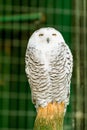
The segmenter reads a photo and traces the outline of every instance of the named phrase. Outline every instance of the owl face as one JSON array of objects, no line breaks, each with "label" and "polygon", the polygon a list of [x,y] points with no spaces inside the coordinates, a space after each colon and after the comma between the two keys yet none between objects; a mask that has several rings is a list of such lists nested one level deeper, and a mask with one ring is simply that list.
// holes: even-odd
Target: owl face
[{"label": "owl face", "polygon": [[47,44],[51,45],[52,44],[64,42],[64,40],[60,32],[53,28],[48,27],[46,28],[42,28],[34,32],[31,37],[29,41],[29,44],[33,44],[32,43],[37,45],[38,44],[43,45],[41,44],[49,45]]}]

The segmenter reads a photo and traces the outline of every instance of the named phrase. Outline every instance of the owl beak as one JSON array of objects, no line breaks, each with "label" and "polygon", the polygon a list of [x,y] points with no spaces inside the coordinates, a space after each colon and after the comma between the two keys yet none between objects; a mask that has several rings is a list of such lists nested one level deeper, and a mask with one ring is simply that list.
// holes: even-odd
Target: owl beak
[{"label": "owl beak", "polygon": [[48,39],[47,37],[47,43],[51,42],[50,41],[49,37]]}]

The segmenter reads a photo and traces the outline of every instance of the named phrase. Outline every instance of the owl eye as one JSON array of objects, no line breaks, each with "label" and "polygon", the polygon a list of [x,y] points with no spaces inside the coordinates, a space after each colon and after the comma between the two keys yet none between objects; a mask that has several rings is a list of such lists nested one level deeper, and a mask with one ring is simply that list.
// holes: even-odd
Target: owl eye
[{"label": "owl eye", "polygon": [[54,33],[51,35],[56,36],[56,34]]},{"label": "owl eye", "polygon": [[45,34],[39,34],[39,36],[43,36]]}]

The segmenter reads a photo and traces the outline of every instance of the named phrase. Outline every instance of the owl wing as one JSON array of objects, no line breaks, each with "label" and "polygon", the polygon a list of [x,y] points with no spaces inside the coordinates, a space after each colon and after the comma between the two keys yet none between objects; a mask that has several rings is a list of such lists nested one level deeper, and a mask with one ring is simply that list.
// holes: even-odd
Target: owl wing
[{"label": "owl wing", "polygon": [[38,60],[36,53],[37,54],[35,49],[33,48],[35,47],[29,47],[28,49],[27,47],[25,58],[25,70],[28,80],[28,81],[30,85],[31,91],[32,95],[31,93],[32,97],[32,101],[35,105],[36,103],[36,97],[37,93],[36,95],[37,91],[36,90],[37,86],[35,86],[39,83],[36,83],[36,79],[38,79],[39,78],[37,74],[38,74],[39,69],[37,67],[39,63]]},{"label": "owl wing", "polygon": [[[36,64],[38,63],[38,59],[36,55],[35,56],[35,51],[34,47],[30,47],[26,49],[25,60],[25,71],[27,75],[28,80],[30,83],[31,79],[31,73],[33,76],[32,71],[38,71],[34,69],[36,69]],[[37,58],[37,59],[36,60],[36,58]]]},{"label": "owl wing", "polygon": [[68,44],[63,44],[64,48],[64,56],[65,58],[64,63],[65,77],[66,81],[65,79],[66,83],[65,84],[67,89],[66,90],[66,101],[65,99],[66,104],[69,104],[70,90],[70,86],[72,74],[73,64],[73,58],[70,50],[68,46],[66,45]]},{"label": "owl wing", "polygon": [[50,79],[48,74],[44,66],[44,61],[42,55],[40,51],[33,47],[29,47],[29,49],[28,47],[26,51],[25,62],[26,66],[25,67],[25,71],[27,75],[28,81],[29,81],[32,95],[32,102],[37,105],[35,106],[38,107],[38,105],[45,106],[46,106],[49,101],[50,103],[51,97],[51,88]]},{"label": "owl wing", "polygon": [[69,48],[68,47],[65,43],[62,43],[60,50],[60,52],[55,54],[55,59],[54,57],[52,61],[51,59],[51,69],[52,67],[50,74],[52,84],[53,90],[53,96],[54,100],[59,101],[57,102],[61,102],[64,101],[66,104],[66,106],[69,102],[70,86],[70,82],[72,73],[72,69],[73,63],[72,55]]}]

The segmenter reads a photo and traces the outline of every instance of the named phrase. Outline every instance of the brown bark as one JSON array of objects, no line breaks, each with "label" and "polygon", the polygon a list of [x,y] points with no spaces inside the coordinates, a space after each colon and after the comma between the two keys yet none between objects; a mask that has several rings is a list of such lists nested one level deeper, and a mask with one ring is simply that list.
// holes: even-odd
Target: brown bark
[{"label": "brown bark", "polygon": [[45,107],[44,108],[40,107],[38,109],[37,115],[34,126],[34,130],[63,130],[63,126],[64,112],[64,103],[63,102],[58,104],[59,103],[53,102],[55,103],[50,103]]}]

